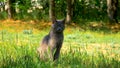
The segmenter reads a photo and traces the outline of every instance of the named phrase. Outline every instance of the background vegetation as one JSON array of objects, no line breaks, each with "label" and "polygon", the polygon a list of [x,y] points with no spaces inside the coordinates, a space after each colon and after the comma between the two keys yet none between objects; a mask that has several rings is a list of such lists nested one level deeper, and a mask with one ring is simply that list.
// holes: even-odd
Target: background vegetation
[{"label": "background vegetation", "polygon": [[[72,6],[73,10],[73,22],[80,23],[82,23],[81,20],[85,20],[89,21],[87,20],[94,21],[106,21],[108,16],[107,15],[107,1],[105,0],[73,0],[74,2]],[[11,6],[14,6],[12,7],[16,9],[12,9],[14,10],[13,16],[14,14],[14,19],[21,19],[25,20],[25,19],[29,20],[27,19],[32,20],[42,20],[49,21],[49,0],[36,0],[38,1],[30,0],[32,1],[26,0],[13,0],[13,1],[11,0]],[[66,16],[66,5],[67,5],[65,0],[55,0],[55,10],[56,16],[58,19],[62,18]],[[6,11],[3,11],[0,12],[0,19],[6,19],[8,18],[7,13],[7,8],[6,10]],[[118,8],[118,15],[120,15],[119,11],[120,11]],[[120,8],[120,4],[118,7]],[[2,0],[1,2],[3,2]],[[118,17],[119,19],[119,16]]]}]

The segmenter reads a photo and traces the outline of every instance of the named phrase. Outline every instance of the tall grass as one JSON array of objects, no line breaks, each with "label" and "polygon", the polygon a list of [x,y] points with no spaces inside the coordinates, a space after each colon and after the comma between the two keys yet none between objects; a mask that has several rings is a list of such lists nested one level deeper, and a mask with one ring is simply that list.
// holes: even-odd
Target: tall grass
[{"label": "tall grass", "polygon": [[20,33],[13,33],[6,30],[6,31],[4,30],[0,31],[0,68],[55,68],[53,67],[58,68],[120,68],[120,38],[119,32],[118,34],[106,34],[95,32],[88,31],[84,32],[80,31],[77,29],[70,29],[72,30],[66,29],[65,32],[65,37],[63,46],[61,51],[61,55],[58,61],[57,62],[47,61],[42,61],[40,60],[36,51],[37,47],[38,47],[40,42],[44,35],[48,34],[48,30],[41,30],[39,33],[35,34],[33,30],[33,33],[24,33],[24,31]]}]

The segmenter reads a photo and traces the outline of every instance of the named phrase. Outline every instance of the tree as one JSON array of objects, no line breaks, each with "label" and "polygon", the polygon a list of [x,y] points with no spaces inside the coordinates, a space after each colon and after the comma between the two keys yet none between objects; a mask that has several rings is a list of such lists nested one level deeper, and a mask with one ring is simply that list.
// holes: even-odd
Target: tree
[{"label": "tree", "polygon": [[7,0],[7,4],[8,8],[7,11],[8,9],[8,18],[11,19],[12,19],[15,13],[15,9],[14,4],[15,4],[15,0]]},{"label": "tree", "polygon": [[7,4],[8,8],[7,7],[8,14],[8,18],[11,19],[12,17],[11,9],[10,4],[10,0],[7,0]]},{"label": "tree", "polygon": [[50,19],[53,23],[55,20],[55,1],[53,0],[48,0],[50,1],[49,4],[50,2],[49,7],[49,13]]},{"label": "tree", "polygon": [[109,21],[109,23],[118,23],[117,16],[118,3],[118,0],[107,0],[107,10]]},{"label": "tree", "polygon": [[73,11],[72,4],[73,6],[74,0],[67,0],[67,12],[66,19],[66,23],[70,24],[72,19]]}]

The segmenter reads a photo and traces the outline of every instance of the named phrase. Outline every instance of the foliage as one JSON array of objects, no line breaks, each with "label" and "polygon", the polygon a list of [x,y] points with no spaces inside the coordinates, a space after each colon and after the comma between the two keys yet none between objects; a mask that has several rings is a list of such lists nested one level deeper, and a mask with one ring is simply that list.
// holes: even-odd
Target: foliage
[{"label": "foliage", "polygon": [[[106,0],[74,0],[74,3],[72,9],[73,7],[73,22],[75,22],[80,23],[82,19],[83,20],[99,21],[103,20],[103,21],[107,19],[107,14],[106,10],[107,8],[106,4]],[[30,20],[28,19],[39,20],[50,20],[48,19],[49,17],[49,0],[39,0],[36,2],[37,1],[32,2],[27,0],[15,0],[15,2],[13,6],[19,9],[19,13],[16,13],[15,15],[15,19],[25,19]],[[66,1],[64,0],[55,0],[56,6],[55,8],[56,16],[58,19],[62,18],[66,16]],[[7,17],[5,13],[2,13],[1,17],[2,15],[2,19],[3,18]],[[32,12],[28,12],[29,9]],[[38,7],[39,5],[39,9]],[[120,5],[119,6],[120,8]]]},{"label": "foliage", "polygon": [[74,4],[74,8],[72,9],[74,9],[73,13],[73,17],[74,19],[72,20],[76,21],[77,20],[75,19],[80,20],[79,18],[81,18],[85,20],[104,20],[104,16],[105,18],[107,16],[106,9],[106,1],[104,0],[76,0]]},{"label": "foliage", "polygon": [[[23,18],[26,18],[26,16],[29,14],[27,13],[28,10],[32,5],[31,5],[31,2],[29,0],[17,0],[15,1],[14,5],[13,4],[14,8],[18,8],[16,9],[18,11],[15,16],[15,19],[21,19],[22,18],[23,19]],[[17,9],[18,9],[18,10]]]},{"label": "foliage", "polygon": [[56,17],[59,19],[66,17],[66,1],[64,0],[55,0],[56,6],[55,7]]}]

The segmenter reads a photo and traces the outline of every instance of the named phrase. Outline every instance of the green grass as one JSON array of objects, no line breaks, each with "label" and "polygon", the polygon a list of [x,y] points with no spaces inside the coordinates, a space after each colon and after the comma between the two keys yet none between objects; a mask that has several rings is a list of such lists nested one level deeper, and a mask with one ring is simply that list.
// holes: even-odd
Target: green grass
[{"label": "green grass", "polygon": [[65,36],[63,46],[61,51],[61,55],[57,63],[56,63],[49,61],[45,61],[45,62],[40,60],[36,51],[37,47],[39,47],[39,44],[41,40],[49,31],[49,29],[40,30],[39,33],[35,33],[33,30],[33,33],[24,33],[24,31],[19,33],[15,32],[10,32],[6,30],[1,30],[0,33],[0,68],[120,68],[120,33],[112,34],[99,32],[85,31],[79,31],[79,29],[75,28],[67,28],[65,31]]}]

